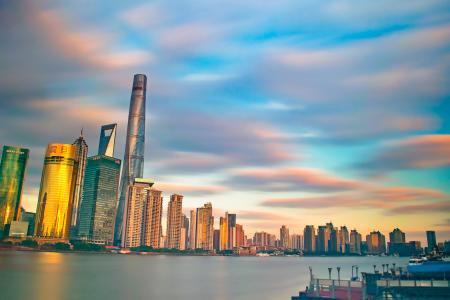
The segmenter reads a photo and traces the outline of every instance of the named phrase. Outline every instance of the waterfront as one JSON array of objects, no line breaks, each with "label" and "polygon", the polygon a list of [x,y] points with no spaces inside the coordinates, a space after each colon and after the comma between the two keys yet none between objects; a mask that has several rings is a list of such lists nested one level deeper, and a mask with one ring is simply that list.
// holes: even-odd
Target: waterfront
[{"label": "waterfront", "polygon": [[351,265],[358,265],[360,271],[372,271],[375,263],[381,270],[381,264],[395,263],[399,266],[406,266],[408,259],[396,257],[225,257],[165,256],[122,255],[37,252],[3,251],[0,255],[0,288],[2,299],[111,299],[256,299],[288,299],[306,286],[309,280],[308,266],[312,266],[315,275],[324,278],[328,277],[328,267],[333,267],[333,277],[337,276],[336,267],[341,266],[341,278],[349,278],[351,274]]}]

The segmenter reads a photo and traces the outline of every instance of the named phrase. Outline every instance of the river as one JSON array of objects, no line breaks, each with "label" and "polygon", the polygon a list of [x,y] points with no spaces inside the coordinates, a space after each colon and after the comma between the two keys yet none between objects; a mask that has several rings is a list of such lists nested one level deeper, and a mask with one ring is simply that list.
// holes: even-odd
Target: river
[{"label": "river", "polygon": [[164,299],[215,299],[219,300],[232,299],[252,300],[273,299],[288,300],[299,291],[304,289],[309,280],[308,266],[313,267],[313,272],[317,277],[328,278],[328,267],[333,267],[333,278],[337,278],[336,266],[341,266],[341,279],[348,279],[351,275],[351,265],[358,265],[360,271],[373,271],[374,263],[380,271],[382,264],[395,263],[399,266],[406,266],[408,258],[388,257],[226,257],[166,256],[122,255],[40,252],[0,251],[0,299],[36,299],[40,300],[105,299],[111,300],[126,299],[150,299],[155,300]]}]

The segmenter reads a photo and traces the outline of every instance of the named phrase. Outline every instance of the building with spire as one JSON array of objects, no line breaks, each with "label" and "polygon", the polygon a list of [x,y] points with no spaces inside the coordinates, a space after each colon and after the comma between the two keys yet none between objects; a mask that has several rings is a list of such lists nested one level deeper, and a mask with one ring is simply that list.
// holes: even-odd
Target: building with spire
[{"label": "building with spire", "polygon": [[73,144],[76,148],[76,159],[78,162],[78,169],[76,177],[76,182],[74,194],[73,199],[73,203],[71,223],[71,228],[70,233],[71,237],[76,237],[77,233],[78,219],[80,205],[81,205],[83,189],[84,178],[86,166],[88,151],[88,146],[83,136],[83,129],[82,129],[79,137],[75,140]]},{"label": "building with spire", "polygon": [[128,118],[126,142],[120,185],[120,194],[116,216],[115,229],[115,245],[123,244],[121,240],[123,236],[122,231],[124,227],[123,220],[125,216],[125,209],[126,195],[128,191],[128,186],[132,184],[135,178],[143,178],[143,172],[144,163],[145,129],[146,97],[147,79],[146,75],[140,74],[134,75]]},{"label": "building with spire", "polygon": [[212,214],[212,204],[208,202],[203,207],[197,208],[196,217],[196,228],[197,226],[196,235],[196,248],[200,248],[206,250],[213,250],[214,223],[214,218]]}]

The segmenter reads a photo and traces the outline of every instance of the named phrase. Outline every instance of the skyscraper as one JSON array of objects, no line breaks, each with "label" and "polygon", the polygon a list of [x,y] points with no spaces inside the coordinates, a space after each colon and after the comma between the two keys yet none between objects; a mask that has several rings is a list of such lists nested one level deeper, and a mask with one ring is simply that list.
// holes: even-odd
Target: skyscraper
[{"label": "skyscraper", "polygon": [[11,224],[12,221],[18,221],[20,217],[20,211],[21,199],[26,168],[30,150],[22,148],[9,146],[3,146],[2,158],[0,166],[0,239],[4,233],[5,225]]},{"label": "skyscraper", "polygon": [[205,250],[213,250],[213,245],[214,223],[214,218],[212,214],[212,207],[211,203],[206,203],[203,207],[197,208],[197,214],[196,212],[197,220],[196,248],[201,248]]},{"label": "skyscraper", "polygon": [[236,214],[228,214],[227,212],[227,227],[228,225],[227,234],[228,234],[227,241],[227,249],[234,249],[232,248],[236,247]]},{"label": "skyscraper", "polygon": [[405,233],[400,230],[399,228],[395,228],[392,232],[389,233],[389,239],[390,243],[405,243],[406,241]]},{"label": "skyscraper", "polygon": [[220,238],[219,249],[220,251],[227,250],[228,248],[228,214],[226,211],[225,216],[226,217],[220,217],[219,222],[220,228],[219,226],[220,234]]},{"label": "skyscraper", "polygon": [[71,223],[71,236],[75,238],[77,231],[79,208],[81,204],[82,198],[83,186],[86,164],[88,152],[88,146],[86,142],[83,137],[83,131],[81,131],[80,137],[75,140],[73,144],[76,148],[76,159],[78,162],[78,170],[76,178],[76,182],[73,203]]},{"label": "skyscraper", "polygon": [[115,212],[117,204],[120,169],[121,163],[119,159],[102,155],[96,155],[87,159],[82,200],[80,208],[78,226],[78,238],[92,242],[103,244],[112,244],[113,240],[113,233],[115,217]]},{"label": "skyscraper", "polygon": [[349,250],[350,254],[355,254],[360,255],[361,253],[361,234],[357,232],[356,228],[355,230],[351,230],[350,235]]},{"label": "skyscraper", "polygon": [[427,243],[427,252],[429,253],[433,251],[437,246],[436,238],[436,234],[435,231],[426,231]]},{"label": "skyscraper", "polygon": [[140,178],[134,178],[133,184],[129,185],[126,195],[126,199],[124,215],[124,222],[123,235],[121,239],[121,246],[128,248],[141,246],[141,239],[142,235],[144,206],[148,193],[148,192],[153,184],[153,182],[149,180]]},{"label": "skyscraper", "polygon": [[180,245],[181,226],[182,212],[182,203],[183,195],[172,194],[168,205],[167,222],[167,229],[166,233],[167,239],[167,248],[173,249],[179,249]]},{"label": "skyscraper", "polygon": [[189,248],[192,249],[197,249],[197,211],[195,210],[191,210],[190,213],[190,224],[189,243]]},{"label": "skyscraper", "polygon": [[317,252],[321,254],[328,253],[329,249],[328,249],[331,233],[332,225],[331,228],[327,225],[328,226],[319,226],[318,228],[317,241]]},{"label": "skyscraper", "polygon": [[49,144],[46,151],[40,187],[36,217],[35,232],[35,236],[49,238],[68,239],[72,216],[74,195],[78,171],[77,148],[75,145],[67,144]]},{"label": "skyscraper", "polygon": [[304,249],[305,253],[314,253],[316,250],[316,240],[315,229],[313,225],[306,225],[304,231]]},{"label": "skyscraper", "polygon": [[299,250],[303,249],[303,240],[301,235],[297,234],[292,234],[290,237],[290,248],[293,249]]},{"label": "skyscraper", "polygon": [[245,246],[246,241],[245,240],[245,235],[244,230],[242,225],[238,224],[237,223],[235,227],[236,229],[236,234],[235,243],[234,247],[241,247]]},{"label": "skyscraper", "polygon": [[289,230],[285,225],[282,225],[281,229],[280,227],[280,239],[281,247],[285,249],[289,248]]},{"label": "skyscraper", "polygon": [[157,190],[152,189],[148,190],[143,209],[143,225],[141,243],[142,245],[149,246],[154,248],[158,248],[161,246],[160,244],[162,229],[161,221],[162,217],[162,209],[163,201],[162,192]]},{"label": "skyscraper", "polygon": [[117,124],[110,124],[106,125],[103,125],[101,128],[100,134],[98,151],[98,155],[104,155],[110,157],[114,157],[115,143],[116,136]]},{"label": "skyscraper", "polygon": [[180,250],[185,250],[189,248],[189,218],[185,217],[187,216],[183,214],[181,220],[181,225],[180,244]]},{"label": "skyscraper", "polygon": [[386,248],[385,237],[381,232],[377,231],[373,231],[368,235],[366,237],[367,246],[369,255],[370,254],[381,254],[386,253]]},{"label": "skyscraper", "polygon": [[346,226],[341,226],[340,229],[339,233],[340,243],[339,241],[340,249],[337,250],[341,253],[347,253],[349,250],[349,232]]},{"label": "skyscraper", "polygon": [[123,220],[125,213],[125,208],[126,194],[128,190],[128,186],[133,183],[134,178],[142,178],[143,174],[144,160],[145,130],[145,119],[146,93],[147,77],[142,74],[136,74],[134,77],[130,103],[128,119],[126,143],[123,164],[120,186],[120,195],[116,217],[115,230],[115,244],[117,245],[121,244],[123,225]]}]

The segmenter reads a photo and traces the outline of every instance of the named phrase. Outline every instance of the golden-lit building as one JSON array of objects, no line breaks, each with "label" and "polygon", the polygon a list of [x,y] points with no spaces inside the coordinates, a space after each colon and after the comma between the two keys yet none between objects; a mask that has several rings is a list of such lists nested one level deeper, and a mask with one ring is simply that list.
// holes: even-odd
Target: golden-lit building
[{"label": "golden-lit building", "polygon": [[219,248],[221,251],[229,249],[228,248],[228,212],[227,214],[226,212],[225,217],[220,217],[220,244]]},{"label": "golden-lit building", "polygon": [[196,219],[197,217],[196,224],[197,229],[196,232],[196,248],[200,248],[206,250],[213,250],[214,223],[214,218],[212,214],[212,203],[206,203],[203,207],[197,208]]},{"label": "golden-lit building", "polygon": [[141,244],[145,246],[150,246],[154,248],[160,248],[161,233],[162,229],[161,223],[162,215],[162,205],[163,201],[162,192],[157,190],[151,189],[152,190],[147,189],[147,195],[144,201],[143,210],[142,233]]},{"label": "golden-lit building", "polygon": [[74,193],[78,168],[78,162],[76,158],[76,146],[69,144],[49,144],[46,151],[41,181],[36,218],[35,236],[45,238],[68,239],[71,221],[73,207]]},{"label": "golden-lit building", "polygon": [[167,248],[174,249],[180,249],[180,239],[182,223],[182,205],[183,195],[172,194],[168,205],[167,220],[167,228],[166,233],[167,241]]}]

